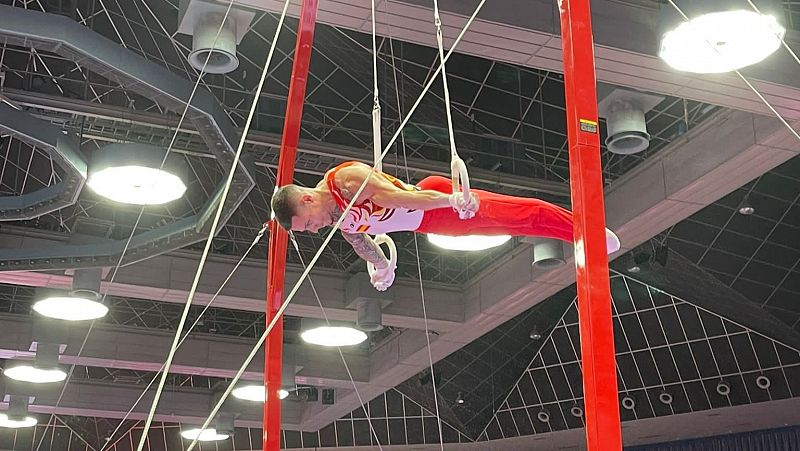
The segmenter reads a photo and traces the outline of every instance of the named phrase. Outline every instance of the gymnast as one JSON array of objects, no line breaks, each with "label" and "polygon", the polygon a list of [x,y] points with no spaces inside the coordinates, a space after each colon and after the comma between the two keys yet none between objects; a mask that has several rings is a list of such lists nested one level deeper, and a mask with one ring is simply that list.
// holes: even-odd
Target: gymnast
[{"label": "gymnast", "polygon": [[[278,223],[286,230],[316,232],[335,223],[365,179],[370,179],[339,228],[341,233],[361,258],[373,264],[377,270],[370,278],[376,289],[384,291],[393,283],[395,270],[381,249],[368,234],[374,235],[405,231],[453,236],[472,235],[507,235],[552,238],[573,243],[573,227],[572,214],[568,210],[539,199],[509,196],[476,189],[471,189],[468,201],[461,192],[453,193],[451,179],[439,176],[426,177],[414,186],[359,162],[351,161],[342,164],[328,171],[323,179],[312,189],[291,184],[280,187],[272,197],[271,206]],[[610,254],[620,249],[620,242],[613,232],[606,230],[607,249]],[[457,211],[463,211],[463,220]]]}]

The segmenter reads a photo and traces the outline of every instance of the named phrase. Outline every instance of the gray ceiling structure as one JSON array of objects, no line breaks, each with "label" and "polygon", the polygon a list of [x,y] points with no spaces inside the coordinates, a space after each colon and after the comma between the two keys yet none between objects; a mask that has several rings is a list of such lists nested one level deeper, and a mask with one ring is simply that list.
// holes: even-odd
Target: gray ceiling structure
[{"label": "gray ceiling structure", "polygon": [[[656,57],[658,2],[649,0],[593,1],[598,80],[604,93],[619,85],[664,97],[647,116],[652,148],[641,154],[622,157],[602,150],[608,221],[624,243],[612,276],[620,392],[636,398],[636,410],[623,410],[625,443],[649,443],[683,437],[798,423],[800,323],[800,255],[798,211],[800,142],[735,75],[702,76],[674,72]],[[155,249],[146,246],[149,236],[175,230],[213,203],[228,164],[204,133],[202,113],[178,127],[184,90],[168,99],[143,91],[119,75],[122,68],[159,72],[182,86],[198,78],[186,61],[191,38],[177,34],[178,0],[3,0],[0,9],[0,106],[69,132],[85,158],[108,142],[137,142],[166,146],[177,131],[173,150],[187,160],[192,175],[185,200],[146,210],[135,228],[138,209],[111,204],[85,189],[64,206],[24,220],[2,223],[0,238],[0,359],[31,359],[34,316],[29,308],[38,288],[68,289],[77,263],[38,253],[88,239],[95,245],[135,237],[148,261],[124,266],[102,285],[112,312],[89,330],[86,325],[71,328],[60,361],[74,369],[67,385],[37,393],[30,410],[41,414],[39,427],[0,434],[0,449],[100,450],[129,451],[140,434],[146,403],[120,422],[163,363],[197,264],[198,247],[181,241]],[[295,382],[309,390],[283,401],[283,443],[286,448],[372,445],[376,443],[439,447],[428,354],[433,358],[444,441],[470,449],[485,449],[487,438],[495,449],[557,449],[582,443],[581,420],[569,411],[581,402],[572,264],[545,273],[531,268],[531,246],[516,239],[497,249],[477,254],[443,252],[410,234],[396,234],[400,255],[397,281],[382,319],[387,328],[344,355],[353,373],[352,383],[336,353],[301,345],[298,318],[323,316],[311,287],[305,284],[287,310],[285,342],[297,355]],[[448,65],[458,150],[469,163],[474,186],[569,204],[560,32],[555,1],[488,2]],[[179,352],[149,443],[151,450],[180,449],[179,428],[203,419],[221,384],[231,377],[264,329],[265,239],[257,246],[201,319],[199,315],[269,214],[297,22],[288,20],[245,147],[242,189],[216,239],[189,319],[199,323]],[[308,185],[339,161],[370,158],[371,68],[369,2],[321,1],[295,178]],[[377,1],[384,136],[392,135],[437,62],[431,10],[428,1]],[[200,91],[227,143],[236,143],[283,3],[276,0],[237,0],[237,5],[256,8],[257,14],[239,48],[240,67],[228,75],[204,75]],[[449,158],[441,86],[436,83],[383,163],[386,170],[411,180],[448,172]],[[4,201],[58,188],[73,172],[42,143],[29,140],[2,123],[0,193]],[[363,265],[344,241],[334,239],[310,276],[330,318],[353,321],[357,313],[348,307],[355,296],[375,297],[364,282]],[[744,73],[792,126],[800,130],[800,67],[782,50]],[[103,69],[71,50],[70,35],[42,28],[34,34],[64,41],[59,46],[18,38],[23,21],[53,21],[116,52],[119,63]],[[260,408],[234,401],[239,429],[232,440],[202,449],[260,450]],[[445,43],[451,43],[478,1],[442,1]],[[665,244],[671,249],[668,263],[636,275],[625,273],[631,256]],[[784,0],[789,45],[797,50],[800,5]],[[321,236],[297,236],[304,261],[322,244]],[[427,348],[418,276],[422,274],[432,345]],[[299,257],[290,249],[287,279],[293,285],[302,270]],[[310,389],[335,388],[335,404],[323,406]],[[735,212],[746,195],[756,206],[756,215],[744,218]],[[731,396],[720,399],[713,388],[722,377],[733,386]],[[753,386],[757,374],[769,375],[773,384],[767,392]],[[662,389],[675,396],[670,410],[657,400]],[[260,363],[252,364],[244,379],[260,380]],[[550,424],[536,420],[542,408],[551,414]],[[368,405],[362,410],[353,383]],[[712,357],[718,367],[700,367]],[[532,329],[543,339],[530,340]]]}]

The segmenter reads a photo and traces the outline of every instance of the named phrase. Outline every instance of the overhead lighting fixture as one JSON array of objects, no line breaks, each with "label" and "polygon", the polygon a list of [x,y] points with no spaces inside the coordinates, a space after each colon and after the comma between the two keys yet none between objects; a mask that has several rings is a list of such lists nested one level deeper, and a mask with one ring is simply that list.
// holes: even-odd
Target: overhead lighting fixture
[{"label": "overhead lighting fixture", "polygon": [[32,308],[38,313],[46,317],[68,321],[94,320],[105,316],[108,312],[108,308],[100,302],[100,286],[102,274],[100,267],[90,269],[76,269],[73,276],[72,291],[67,295],[59,295],[49,296],[34,303]]},{"label": "overhead lighting fixture", "polygon": [[726,396],[730,394],[731,389],[730,385],[726,382],[724,381],[720,381],[716,386],[716,391],[719,395],[724,396]]},{"label": "overhead lighting fixture", "polygon": [[264,402],[266,394],[265,387],[261,384],[254,384],[252,385],[246,385],[235,388],[231,393],[235,398],[248,401],[259,402]]},{"label": "overhead lighting fixture", "polygon": [[0,413],[0,427],[15,429],[35,426],[38,422],[37,418],[28,415],[28,403],[29,399],[27,395],[9,395],[9,403],[7,412]]},{"label": "overhead lighting fixture", "polygon": [[480,235],[448,236],[428,233],[427,236],[429,242],[443,249],[463,251],[479,251],[488,249],[502,245],[511,239],[511,236],[507,235],[484,236]]},{"label": "overhead lighting fixture", "polygon": [[458,392],[458,394],[456,400],[455,399],[456,404],[461,405],[465,404],[465,401],[463,397],[461,392]]},{"label": "overhead lighting fixture", "polygon": [[191,440],[196,440],[201,442],[220,441],[228,439],[231,435],[219,432],[214,428],[203,429],[197,428],[191,428],[193,429],[182,430],[181,435],[184,439]]},{"label": "overhead lighting fixture", "polygon": [[154,147],[137,144],[111,144],[96,151],[90,165],[87,185],[96,193],[115,202],[139,205],[161,205],[179,198],[184,194],[187,188],[181,176],[185,171],[185,164],[178,158],[168,158],[162,168],[165,151]]},{"label": "overhead lighting fixture", "polygon": [[278,396],[281,401],[289,396],[289,391],[285,389],[280,389],[278,392]]},{"label": "overhead lighting fixture", "polygon": [[8,415],[4,413],[0,413],[0,427],[13,429],[30,427],[34,426],[39,422],[36,418],[31,416],[27,416],[21,419],[11,419]]},{"label": "overhead lighting fixture", "polygon": [[301,337],[306,343],[329,347],[347,346],[351,346],[362,343],[368,338],[366,333],[351,327],[333,326],[322,326],[306,330],[301,333]]},{"label": "overhead lighting fixture", "polygon": [[58,368],[58,358],[59,344],[38,342],[36,346],[36,356],[33,364],[19,364],[6,368],[4,371],[5,376],[18,381],[40,384],[59,382],[66,379],[67,373]]},{"label": "overhead lighting fixture", "polygon": [[738,211],[741,215],[749,216],[755,213],[755,208],[748,197],[746,197],[739,206]]},{"label": "overhead lighting fixture", "polygon": [[20,381],[34,383],[48,383],[59,382],[65,380],[67,375],[63,370],[57,369],[47,369],[37,368],[31,365],[21,365],[5,369],[4,374],[9,378]]},{"label": "overhead lighting fixture", "polygon": [[763,5],[759,8],[762,13],[757,13],[746,1],[718,0],[675,0],[675,4],[689,17],[687,22],[673,6],[668,4],[662,6],[662,26],[669,30],[663,36],[659,56],[672,67],[678,70],[697,73],[723,73],[739,69],[760,62],[779,48],[786,31],[775,16],[764,12],[771,10],[772,1],[755,0],[754,3]]},{"label": "overhead lighting fixture", "polygon": [[92,320],[104,317],[108,312],[108,307],[99,302],[85,298],[69,296],[53,296],[34,303],[33,308],[36,312],[44,316],[56,319],[71,321],[77,321]]}]

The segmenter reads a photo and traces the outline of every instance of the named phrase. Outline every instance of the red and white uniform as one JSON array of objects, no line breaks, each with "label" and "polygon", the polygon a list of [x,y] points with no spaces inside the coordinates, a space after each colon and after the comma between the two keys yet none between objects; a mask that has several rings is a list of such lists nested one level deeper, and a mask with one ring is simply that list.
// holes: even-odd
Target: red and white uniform
[{"label": "red and white uniform", "polygon": [[[381,207],[370,200],[354,205],[340,228],[345,232],[377,234],[401,231],[412,231],[454,236],[471,235],[502,235],[547,237],[573,242],[573,224],[571,212],[560,207],[539,199],[509,196],[476,189],[471,189],[478,195],[480,202],[479,208],[473,219],[461,220],[456,211],[449,207],[424,211]],[[431,190],[452,194],[452,184],[449,178],[437,176],[427,177],[413,187],[387,174],[378,173],[400,188],[408,190]],[[338,170],[354,163],[346,162],[326,173],[326,184],[338,205],[343,211],[351,199],[345,199],[334,182],[334,177]]]}]

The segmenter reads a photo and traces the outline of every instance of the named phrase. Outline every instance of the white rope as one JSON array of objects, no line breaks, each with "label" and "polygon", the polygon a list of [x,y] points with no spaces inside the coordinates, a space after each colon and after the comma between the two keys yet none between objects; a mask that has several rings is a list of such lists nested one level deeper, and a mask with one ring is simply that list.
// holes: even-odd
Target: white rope
[{"label": "white rope", "polygon": [[[465,200],[468,204],[471,198],[469,180],[466,165],[459,156],[456,147],[451,108],[450,96],[445,66],[445,61],[443,46],[443,37],[441,27],[441,21],[438,4],[438,0],[433,0],[434,10],[434,21],[436,29],[436,37],[441,70],[445,105],[451,153],[451,169],[452,191],[454,193],[461,189]],[[459,211],[459,216],[463,219],[467,219],[466,211]]]},{"label": "white rope", "polygon": [[[378,447],[381,451],[383,450],[380,440],[372,425],[372,420],[367,405],[364,401],[353,378],[351,371],[340,346],[336,347],[344,366],[360,404],[364,410],[371,434],[374,436]],[[311,288],[318,303],[327,326],[331,326],[331,324],[316,288],[311,277],[309,277],[308,280]],[[299,246],[293,234],[290,233],[290,239],[304,268],[305,268],[305,263]]]},{"label": "white rope", "polygon": [[[258,233],[249,247],[234,266],[206,305],[192,324],[185,333],[178,344],[178,349],[184,343],[190,334],[198,324],[224,288],[252,250],[260,241],[267,229],[266,223]],[[120,429],[124,423],[158,378],[158,374],[165,369],[165,364],[162,364],[161,368],[159,369],[127,412],[114,430],[108,435],[109,439],[98,451],[102,451],[111,444],[111,440]]]},{"label": "white rope", "polygon": [[[424,284],[422,275],[420,254],[417,234],[413,234],[415,249],[415,255],[417,262],[419,284],[427,348],[433,387],[437,421],[439,431],[440,447],[443,451],[443,445],[442,424],[438,407],[438,393],[435,378],[431,349],[430,337],[426,305],[425,300]],[[398,114],[402,116],[402,108],[397,80],[396,70],[393,46],[390,41],[390,47],[393,77],[395,84],[396,97]],[[407,155],[404,137],[401,136],[401,146],[403,153],[403,161],[407,181],[410,176],[407,161]]]},{"label": "white rope", "polygon": [[190,291],[170,350],[146,421],[143,429],[141,438],[137,447],[137,451],[142,451],[147,439],[147,435],[165,384],[167,376],[177,349],[178,341],[188,316],[189,310],[197,288],[221,215],[233,179],[234,173],[238,165],[248,131],[251,125],[252,121],[276,46],[290,0],[286,0],[259,82],[255,92],[251,108],[241,134],[240,140],[229,171],[214,219],[211,226]]},{"label": "white rope", "polygon": [[[790,132],[800,141],[800,135],[783,117],[771,104],[749,81],[738,69],[734,69],[734,71],[739,77],[756,95]],[[667,0],[678,12],[686,21],[690,21],[688,17],[673,0]],[[706,43],[719,54],[719,51],[714,43],[706,40]],[[797,59],[797,55],[789,49],[790,53]],[[788,45],[781,39],[781,40],[788,49]],[[758,11],[754,4],[754,8]]]},{"label": "white rope", "polygon": [[[206,429],[218,412],[240,378],[252,361],[269,334],[289,304],[331,240],[339,227],[366,186],[369,178],[365,178],[353,197],[329,232],[318,250],[291,290],[260,338],[255,344],[235,376],[231,379],[230,384],[222,394],[201,428]],[[433,83],[434,79],[441,67],[440,66],[429,81],[386,147],[381,155],[381,161],[386,155],[419,104]],[[476,9],[467,22],[446,56],[445,61],[449,58],[487,0],[481,0]],[[198,439],[193,439],[186,451],[192,451],[197,444]]]}]

